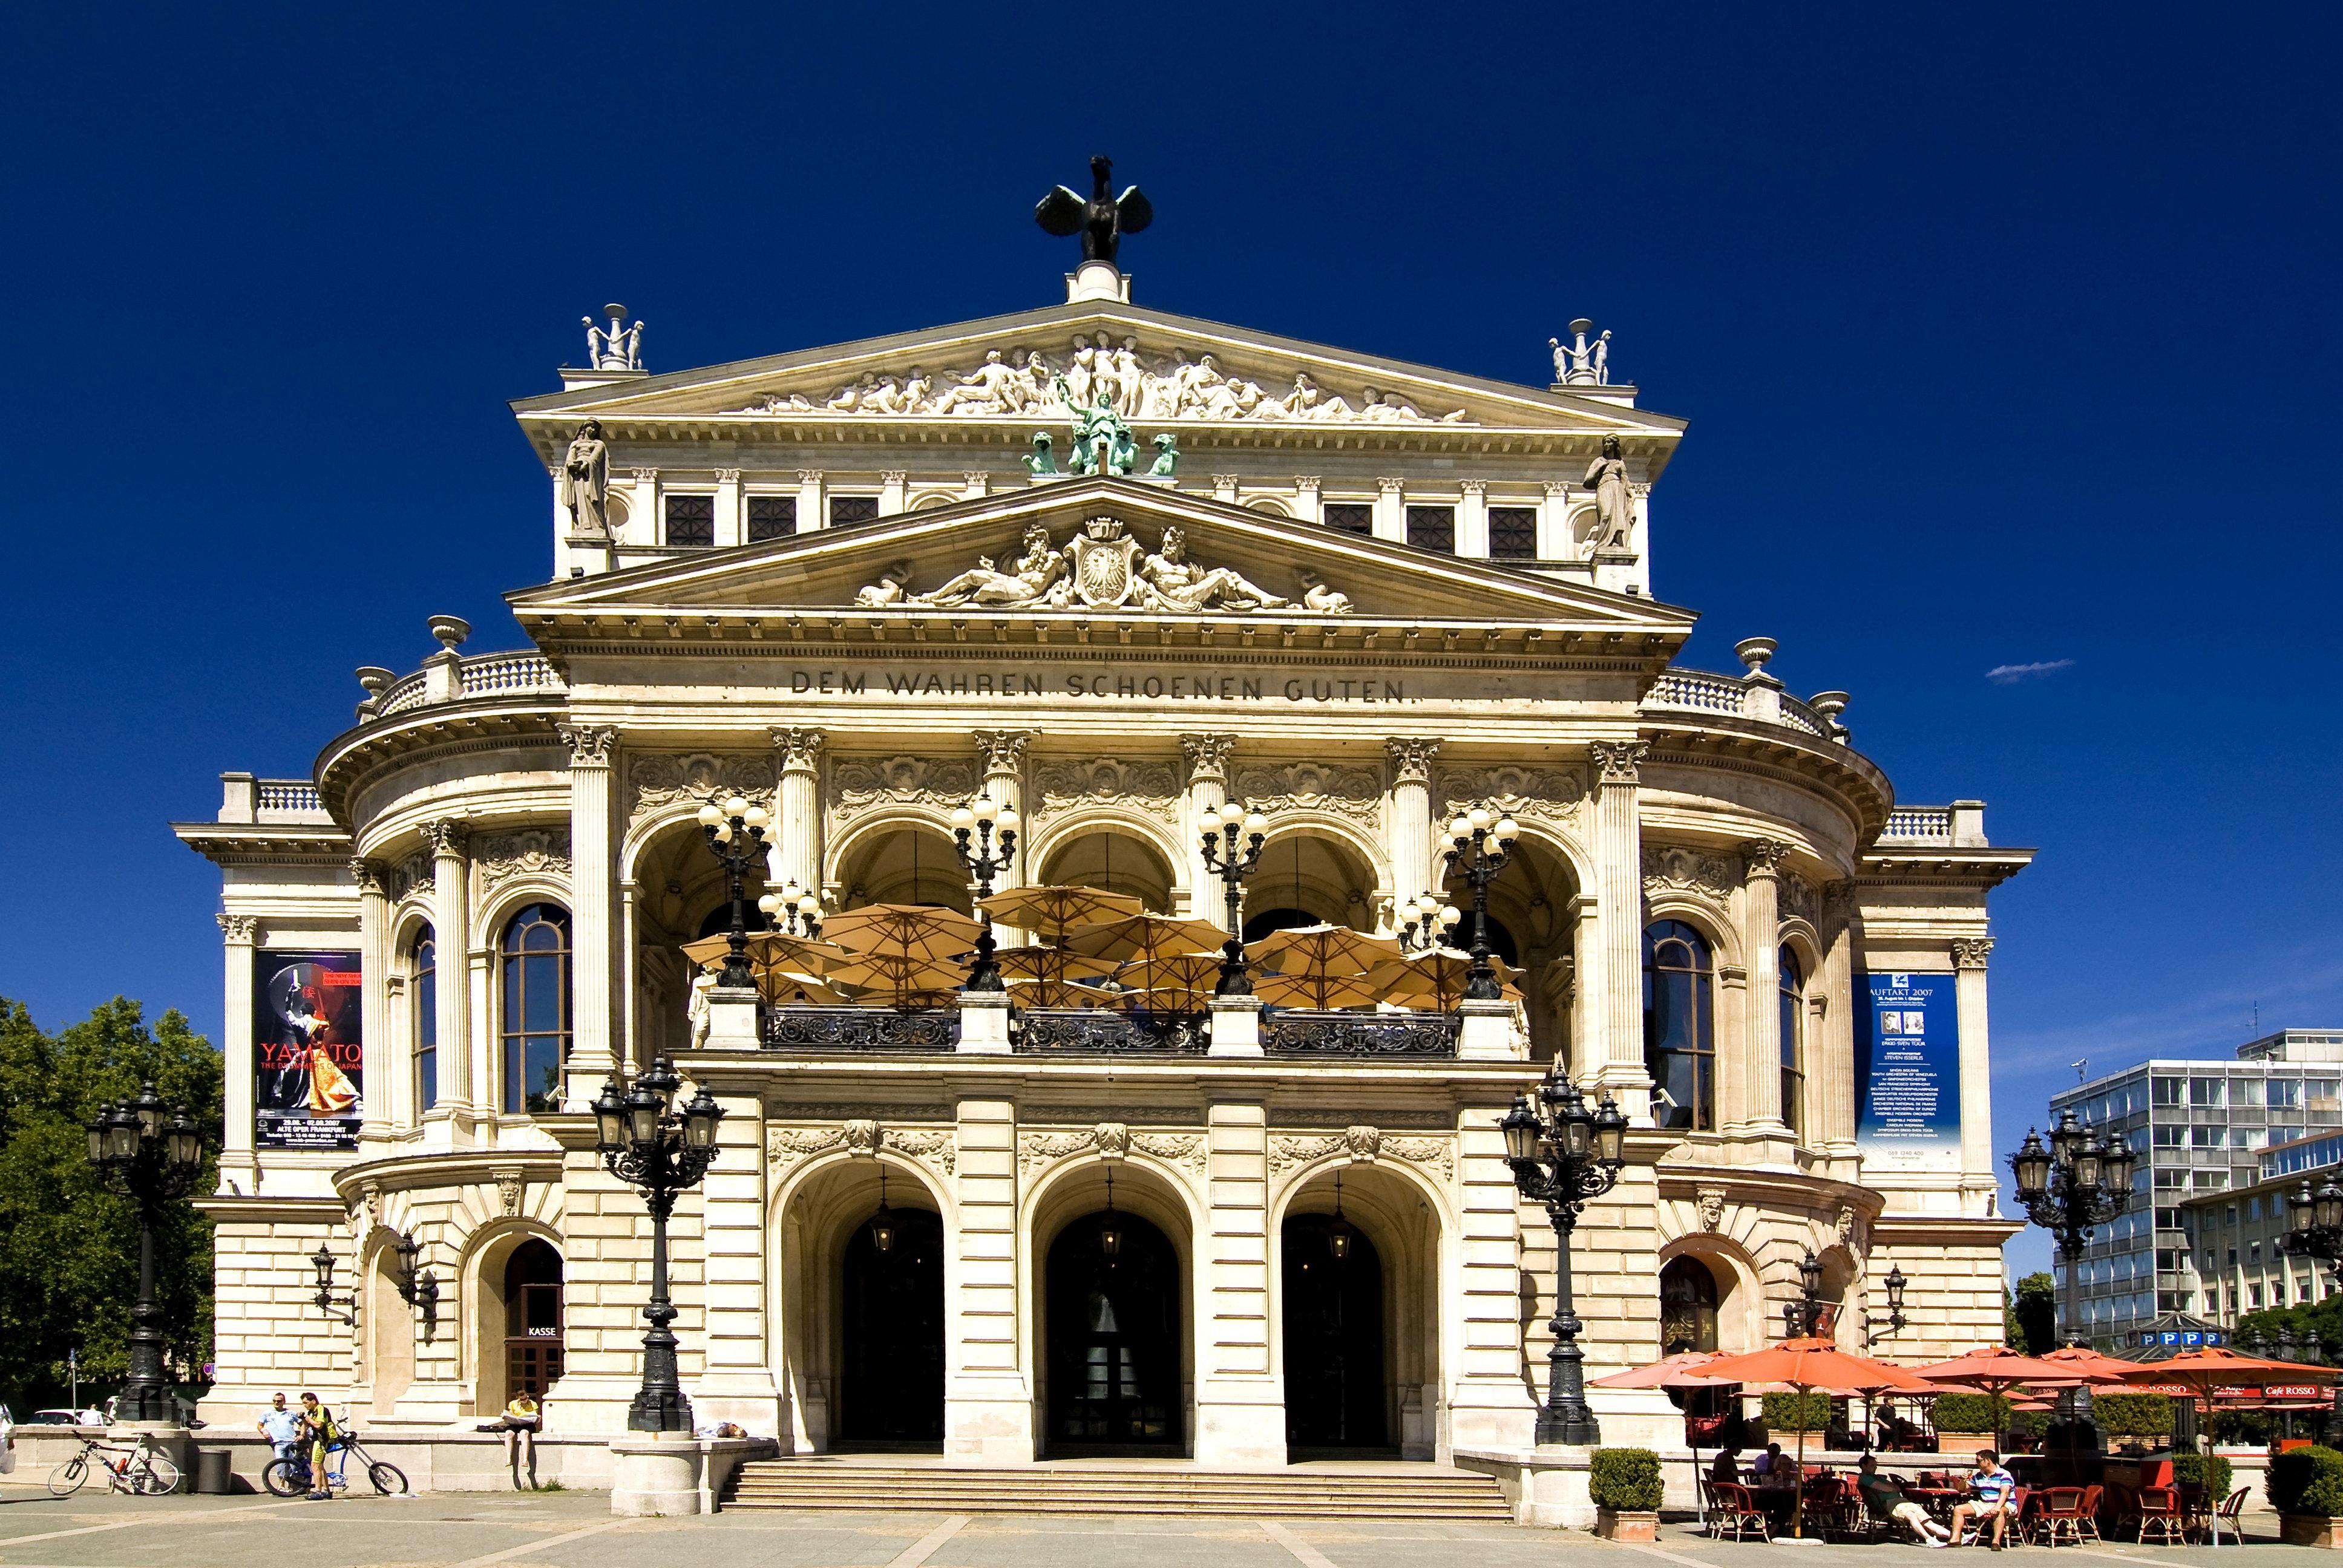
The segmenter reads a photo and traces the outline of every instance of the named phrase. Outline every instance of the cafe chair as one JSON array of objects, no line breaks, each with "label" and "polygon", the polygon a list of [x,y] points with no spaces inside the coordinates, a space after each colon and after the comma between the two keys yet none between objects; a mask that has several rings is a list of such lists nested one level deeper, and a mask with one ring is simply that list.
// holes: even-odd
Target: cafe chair
[{"label": "cafe chair", "polygon": [[2210,1514],[2207,1521],[2208,1544],[2216,1546],[2219,1545],[2225,1523],[2236,1544],[2243,1544],[2242,1514],[2250,1489],[2239,1488],[2229,1494]]},{"label": "cafe chair", "polygon": [[2186,1532],[2177,1493],[2171,1487],[2151,1486],[2138,1490],[2136,1504],[2139,1516],[2138,1543],[2145,1545],[2154,1539],[2168,1545],[2187,1545]]},{"label": "cafe chair", "polygon": [[2081,1525],[2085,1489],[2078,1487],[2052,1487],[2043,1492],[2038,1511],[2038,1522],[2045,1544],[2055,1547],[2066,1541],[2080,1546],[2084,1540]]},{"label": "cafe chair", "polygon": [[1749,1487],[1738,1483],[1716,1483],[1711,1484],[1712,1519],[1717,1523],[1717,1539],[1746,1540],[1753,1527],[1759,1540],[1771,1543],[1770,1522],[1765,1510],[1755,1500]]}]

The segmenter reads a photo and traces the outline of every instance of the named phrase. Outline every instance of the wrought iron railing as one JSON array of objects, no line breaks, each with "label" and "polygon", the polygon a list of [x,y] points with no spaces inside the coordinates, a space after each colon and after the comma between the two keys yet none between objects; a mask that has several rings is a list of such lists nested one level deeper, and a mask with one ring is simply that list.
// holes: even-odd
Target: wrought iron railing
[{"label": "wrought iron railing", "polygon": [[1203,1054],[1209,1047],[1209,1022],[1203,1016],[1192,1014],[1141,1013],[1109,1009],[1026,1009],[1020,1013],[1012,1032],[1014,1048],[1018,1052],[1082,1054],[1159,1053]]},{"label": "wrought iron railing", "polygon": [[1364,1057],[1442,1057],[1455,1055],[1457,1017],[1444,1012],[1366,1013],[1282,1009],[1264,1013],[1261,1029],[1262,1048],[1267,1055]]},{"label": "wrought iron railing", "polygon": [[951,1051],[956,1048],[961,1019],[958,1009],[897,1009],[874,1007],[780,1005],[762,1009],[761,1035],[765,1049],[785,1050],[845,1050]]}]

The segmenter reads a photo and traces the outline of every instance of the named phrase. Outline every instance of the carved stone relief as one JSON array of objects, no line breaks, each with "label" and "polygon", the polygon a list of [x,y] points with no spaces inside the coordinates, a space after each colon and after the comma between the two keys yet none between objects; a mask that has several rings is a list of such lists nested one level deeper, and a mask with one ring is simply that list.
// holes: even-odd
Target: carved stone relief
[{"label": "carved stone relief", "polygon": [[628,772],[634,797],[629,817],[639,818],[656,809],[684,801],[700,801],[718,792],[737,793],[769,808],[777,779],[776,761],[771,755],[722,755],[692,753],[648,755],[636,759]]},{"label": "carved stone relief", "polygon": [[572,869],[569,831],[565,828],[532,828],[502,834],[485,835],[474,842],[476,858],[485,891],[513,877],[526,874],[548,873],[568,877]]},{"label": "carved stone relief", "polygon": [[977,792],[977,768],[972,759],[928,759],[906,755],[890,757],[835,757],[831,765],[830,812],[834,819],[878,805],[925,804],[949,810],[968,801]]},{"label": "carved stone relief", "polygon": [[[881,580],[857,590],[854,604],[865,608],[1122,608],[1176,613],[1295,609],[1292,598],[1262,588],[1227,566],[1206,567],[1189,558],[1184,530],[1175,525],[1163,528],[1156,550],[1126,532],[1122,518],[1101,515],[1085,520],[1081,530],[1062,548],[1054,545],[1046,525],[1029,524],[1017,555],[1000,566],[1001,557],[978,557],[975,565],[930,588],[914,590],[906,563],[892,563]],[[1338,615],[1351,612],[1346,596],[1327,593],[1322,590],[1298,608],[1311,613]]]},{"label": "carved stone relief", "polygon": [[1176,771],[1169,761],[1141,760],[1129,763],[1111,757],[1046,762],[1036,771],[1035,781],[1039,800],[1038,817],[1081,806],[1110,802],[1134,808],[1166,819],[1175,816],[1178,792]]},{"label": "carved stone relief", "polygon": [[1726,1201],[1726,1191],[1723,1187],[1704,1186],[1696,1189],[1696,1207],[1703,1230],[1712,1232],[1718,1231],[1723,1221]]},{"label": "carved stone relief", "polygon": [[1441,769],[1438,779],[1442,809],[1485,803],[1516,818],[1531,817],[1558,819],[1573,817],[1586,796],[1578,774],[1565,769],[1534,769],[1513,765],[1474,769],[1453,768]]},{"label": "carved stone relief", "polygon": [[771,1127],[767,1131],[766,1152],[769,1168],[778,1171],[805,1158],[840,1149],[859,1159],[873,1159],[882,1148],[927,1162],[949,1177],[956,1169],[956,1144],[953,1131],[940,1129],[901,1129],[884,1126],[876,1117],[850,1117],[831,1127],[802,1128]]},{"label": "carved stone relief", "polygon": [[515,1217],[519,1214],[525,1191],[525,1180],[522,1172],[515,1169],[499,1169],[492,1172],[498,1194],[500,1213],[507,1218]]},{"label": "carved stone relief", "polygon": [[1822,923],[1822,900],[1812,885],[1795,873],[1785,872],[1779,876],[1777,895],[1779,912],[1785,918],[1801,919],[1819,929]]},{"label": "carved stone relief", "polygon": [[1450,1139],[1434,1137],[1388,1137],[1373,1126],[1353,1125],[1339,1134],[1321,1136],[1274,1135],[1270,1139],[1269,1165],[1272,1175],[1339,1153],[1345,1154],[1354,1163],[1372,1162],[1385,1157],[1435,1168],[1444,1181],[1453,1172],[1453,1151]]},{"label": "carved stone relief", "polygon": [[1302,762],[1282,766],[1259,764],[1240,768],[1232,794],[1253,809],[1267,812],[1294,809],[1329,811],[1372,824],[1379,820],[1383,784],[1375,770],[1353,766]]},{"label": "carved stone relief", "polygon": [[1645,896],[1660,891],[1699,892],[1722,899],[1739,883],[1732,862],[1725,858],[1683,846],[1646,845],[1641,852]]}]

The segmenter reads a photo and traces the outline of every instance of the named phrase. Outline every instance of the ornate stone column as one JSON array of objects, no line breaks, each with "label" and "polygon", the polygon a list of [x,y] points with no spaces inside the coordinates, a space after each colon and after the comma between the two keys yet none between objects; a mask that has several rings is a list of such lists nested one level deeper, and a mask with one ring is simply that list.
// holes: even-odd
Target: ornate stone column
[{"label": "ornate stone column", "polygon": [[1491,553],[1488,526],[1485,480],[1465,480],[1461,482],[1461,500],[1456,513],[1454,550],[1458,556],[1486,559]]},{"label": "ornate stone column", "polygon": [[[1034,731],[1018,729],[972,731],[982,759],[980,791],[999,805],[1014,809],[1022,819],[1027,809],[1022,787],[1022,768]],[[1027,830],[1021,821],[1018,842],[1010,865],[993,878],[993,889],[1000,890],[1021,885],[1025,879]]]},{"label": "ornate stone column", "polygon": [[1372,533],[1374,538],[1394,542],[1405,542],[1405,524],[1403,494],[1405,480],[1401,477],[1377,477],[1378,491],[1372,516]]},{"label": "ornate stone column", "polygon": [[616,860],[615,783],[612,753],[618,732],[610,727],[564,724],[558,731],[570,747],[572,973],[574,1002],[572,1048],[563,1073],[567,1105],[583,1109],[614,1073],[619,1050],[617,1025],[623,1014],[617,1003],[617,977],[623,970],[614,914]]},{"label": "ornate stone column", "polygon": [[1599,1021],[1587,1062],[1594,1084],[1613,1093],[1634,1122],[1649,1124],[1651,1083],[1644,1064],[1642,975],[1643,898],[1639,816],[1640,767],[1651,749],[1641,739],[1589,744],[1597,774],[1594,817],[1599,960],[1582,966],[1581,990],[1591,990],[1589,1017]]},{"label": "ornate stone column", "polygon": [[1431,768],[1442,743],[1438,738],[1388,738],[1384,745],[1391,767],[1386,829],[1393,904],[1441,888],[1443,879],[1435,869],[1430,782]]},{"label": "ornate stone column", "polygon": [[1789,849],[1785,842],[1760,838],[1741,845],[1745,876],[1743,939],[1748,974],[1743,1082],[1747,1131],[1759,1136],[1787,1137],[1787,1128],[1781,1096],[1779,1004],[1779,869]]},{"label": "ornate stone column", "polygon": [[471,1093],[475,1051],[471,1022],[468,829],[460,820],[443,819],[427,823],[422,830],[434,859],[433,917],[436,959],[437,1060],[437,1101],[425,1112],[441,1112],[457,1121],[472,1110]]},{"label": "ornate stone column", "polygon": [[355,856],[348,864],[358,895],[358,941],[361,977],[361,1042],[368,1066],[388,1070],[365,1073],[364,1114],[359,1135],[363,1142],[384,1139],[393,1127],[412,1124],[407,1103],[414,1077],[407,1050],[412,1040],[393,1043],[389,1008],[390,957],[387,937],[388,908],[384,866],[374,859]]},{"label": "ornate stone column", "polygon": [[1956,999],[1958,1016],[1959,1078],[1964,1211],[1981,1216],[1998,1188],[1999,1177],[1993,1154],[1986,968],[1995,942],[1989,936],[1953,940],[1950,950],[1956,969]]},{"label": "ornate stone column", "polygon": [[827,736],[820,729],[776,727],[769,732],[780,760],[774,813],[775,840],[771,864],[777,875],[776,887],[794,879],[800,887],[819,892],[822,885],[823,829],[820,783],[820,755]]},{"label": "ornate stone column", "polygon": [[223,933],[225,995],[223,1054],[225,1076],[223,1150],[218,1161],[220,1191],[256,1195],[259,1179],[255,1143],[256,1112],[256,1073],[253,1005],[257,922],[254,917],[222,912],[216,917]]},{"label": "ornate stone column", "polygon": [[1856,998],[1853,963],[1855,919],[1858,909],[1852,879],[1827,883],[1823,890],[1825,950],[1823,974],[1824,1013],[1810,1036],[1822,1043],[1810,1072],[1819,1072],[1823,1090],[1819,1098],[1821,1123],[1812,1141],[1825,1148],[1832,1160],[1852,1161],[1856,1156],[1855,1037],[1857,1020],[1865,1015]]},{"label": "ornate stone column", "polygon": [[1222,884],[1209,870],[1202,856],[1201,844],[1206,820],[1217,821],[1217,812],[1227,798],[1228,768],[1236,737],[1228,734],[1190,733],[1180,738],[1188,774],[1182,817],[1188,905],[1185,914],[1222,927],[1225,920],[1224,899],[1218,896]]},{"label": "ornate stone column", "polygon": [[714,498],[712,540],[714,547],[719,548],[738,547],[745,542],[745,510],[742,500],[741,472],[739,468],[718,468],[715,472],[717,488]]}]

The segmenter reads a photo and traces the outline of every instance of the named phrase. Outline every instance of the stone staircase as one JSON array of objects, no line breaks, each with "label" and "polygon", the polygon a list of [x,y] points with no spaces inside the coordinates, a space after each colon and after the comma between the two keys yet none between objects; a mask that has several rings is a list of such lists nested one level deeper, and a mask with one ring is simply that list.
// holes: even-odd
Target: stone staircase
[{"label": "stone staircase", "polygon": [[1121,1467],[1091,1463],[979,1469],[934,1464],[898,1465],[809,1457],[751,1462],[740,1468],[725,1506],[731,1509],[918,1511],[968,1513],[1049,1513],[1411,1519],[1508,1523],[1513,1515],[1493,1476],[1427,1465],[1363,1469],[1314,1467],[1257,1473],[1212,1472],[1172,1465]]}]

